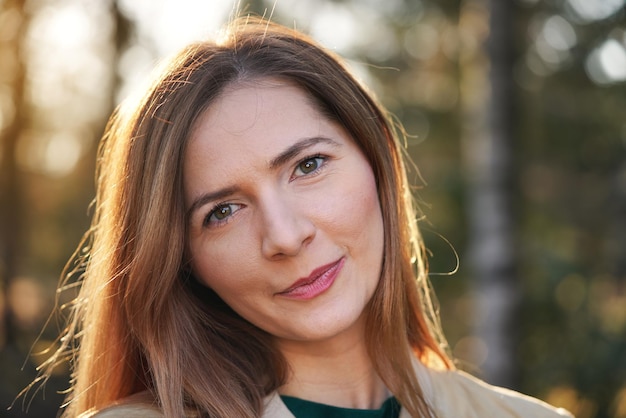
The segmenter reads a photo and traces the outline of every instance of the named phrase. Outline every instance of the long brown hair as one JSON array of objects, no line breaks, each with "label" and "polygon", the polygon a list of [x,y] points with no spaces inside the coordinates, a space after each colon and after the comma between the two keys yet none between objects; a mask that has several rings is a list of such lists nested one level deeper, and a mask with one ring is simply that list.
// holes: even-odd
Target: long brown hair
[{"label": "long brown hair", "polygon": [[433,367],[453,368],[442,346],[444,342],[430,298],[424,250],[416,222],[416,214],[407,180],[397,132],[385,111],[355,79],[338,58],[301,33],[262,20],[245,18],[232,22],[222,41],[194,43],[169,60],[137,103],[121,106],[113,115],[99,149],[96,204],[92,227],[84,240],[81,262],[86,266],[63,345],[51,362],[69,355],[74,357],[72,390],[66,412],[69,417],[104,406],[146,388],[154,393],[166,417],[182,416],[185,408],[214,417],[253,417],[262,414],[263,398],[285,382],[288,366],[269,335],[242,319],[214,294],[191,278],[186,247],[187,225],[183,196],[182,169],[185,147],[196,120],[229,84],[269,77],[293,83],[306,91],[323,114],[342,125],[368,157],[376,178],[385,231],[382,277],[367,310],[367,344],[374,366],[392,393],[413,417],[430,414],[411,364],[416,358]]}]

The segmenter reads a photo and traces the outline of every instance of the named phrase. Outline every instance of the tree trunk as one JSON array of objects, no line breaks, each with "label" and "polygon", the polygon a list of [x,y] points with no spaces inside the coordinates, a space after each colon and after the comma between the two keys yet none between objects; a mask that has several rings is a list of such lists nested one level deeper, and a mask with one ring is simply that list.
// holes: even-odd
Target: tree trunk
[{"label": "tree trunk", "polygon": [[512,163],[513,135],[513,83],[512,76],[513,54],[513,19],[511,2],[499,0],[467,0],[464,7],[468,13],[483,13],[484,18],[489,20],[489,31],[485,48],[463,65],[463,147],[464,166],[467,182],[467,213],[469,225],[469,257],[473,270],[473,291],[477,299],[477,313],[474,332],[486,347],[486,359],[480,366],[486,381],[509,387],[515,386],[517,371],[515,362],[516,332],[516,314],[519,296],[514,239],[514,225],[511,199],[512,181],[515,171]]},{"label": "tree trunk", "polygon": [[16,162],[16,150],[25,119],[24,93],[25,89],[25,71],[23,45],[23,39],[29,21],[24,10],[25,0],[9,0],[4,2],[0,11],[3,23],[0,27],[0,51],[5,59],[0,63],[1,83],[8,85],[9,101],[13,106],[13,112],[3,110],[3,126],[0,124],[0,279],[2,286],[0,297],[4,298],[2,320],[2,340],[0,346],[14,342],[16,335],[10,306],[7,302],[7,293],[12,281],[18,273],[18,256],[21,244],[23,219],[21,184],[20,174]]}]

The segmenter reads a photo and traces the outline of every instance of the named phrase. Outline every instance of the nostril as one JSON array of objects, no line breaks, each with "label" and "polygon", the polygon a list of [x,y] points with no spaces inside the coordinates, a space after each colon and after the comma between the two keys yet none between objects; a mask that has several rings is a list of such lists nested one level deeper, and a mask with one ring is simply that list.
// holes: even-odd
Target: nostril
[{"label": "nostril", "polygon": [[311,243],[315,235],[315,227],[313,223],[305,217],[287,216],[282,216],[274,218],[266,224],[263,235],[262,244],[262,252],[266,257],[271,258],[290,256],[294,256],[300,253],[300,251]]}]

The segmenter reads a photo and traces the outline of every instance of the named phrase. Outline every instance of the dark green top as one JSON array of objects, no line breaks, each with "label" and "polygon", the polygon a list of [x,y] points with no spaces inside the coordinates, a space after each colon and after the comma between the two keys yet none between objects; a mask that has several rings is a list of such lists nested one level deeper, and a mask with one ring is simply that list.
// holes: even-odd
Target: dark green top
[{"label": "dark green top", "polygon": [[289,410],[298,418],[398,418],[401,407],[397,400],[393,397],[388,398],[383,404],[380,409],[375,410],[342,408],[323,404],[288,396],[281,395],[281,398]]}]

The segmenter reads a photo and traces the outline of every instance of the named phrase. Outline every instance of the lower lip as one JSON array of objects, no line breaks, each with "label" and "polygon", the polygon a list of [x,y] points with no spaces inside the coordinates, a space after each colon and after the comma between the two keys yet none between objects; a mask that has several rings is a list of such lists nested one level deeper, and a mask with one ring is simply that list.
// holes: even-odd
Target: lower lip
[{"label": "lower lip", "polygon": [[335,281],[343,266],[346,258],[342,258],[335,264],[316,279],[313,282],[299,286],[286,292],[280,293],[280,295],[291,299],[304,300],[311,299],[323,293],[331,287]]}]

